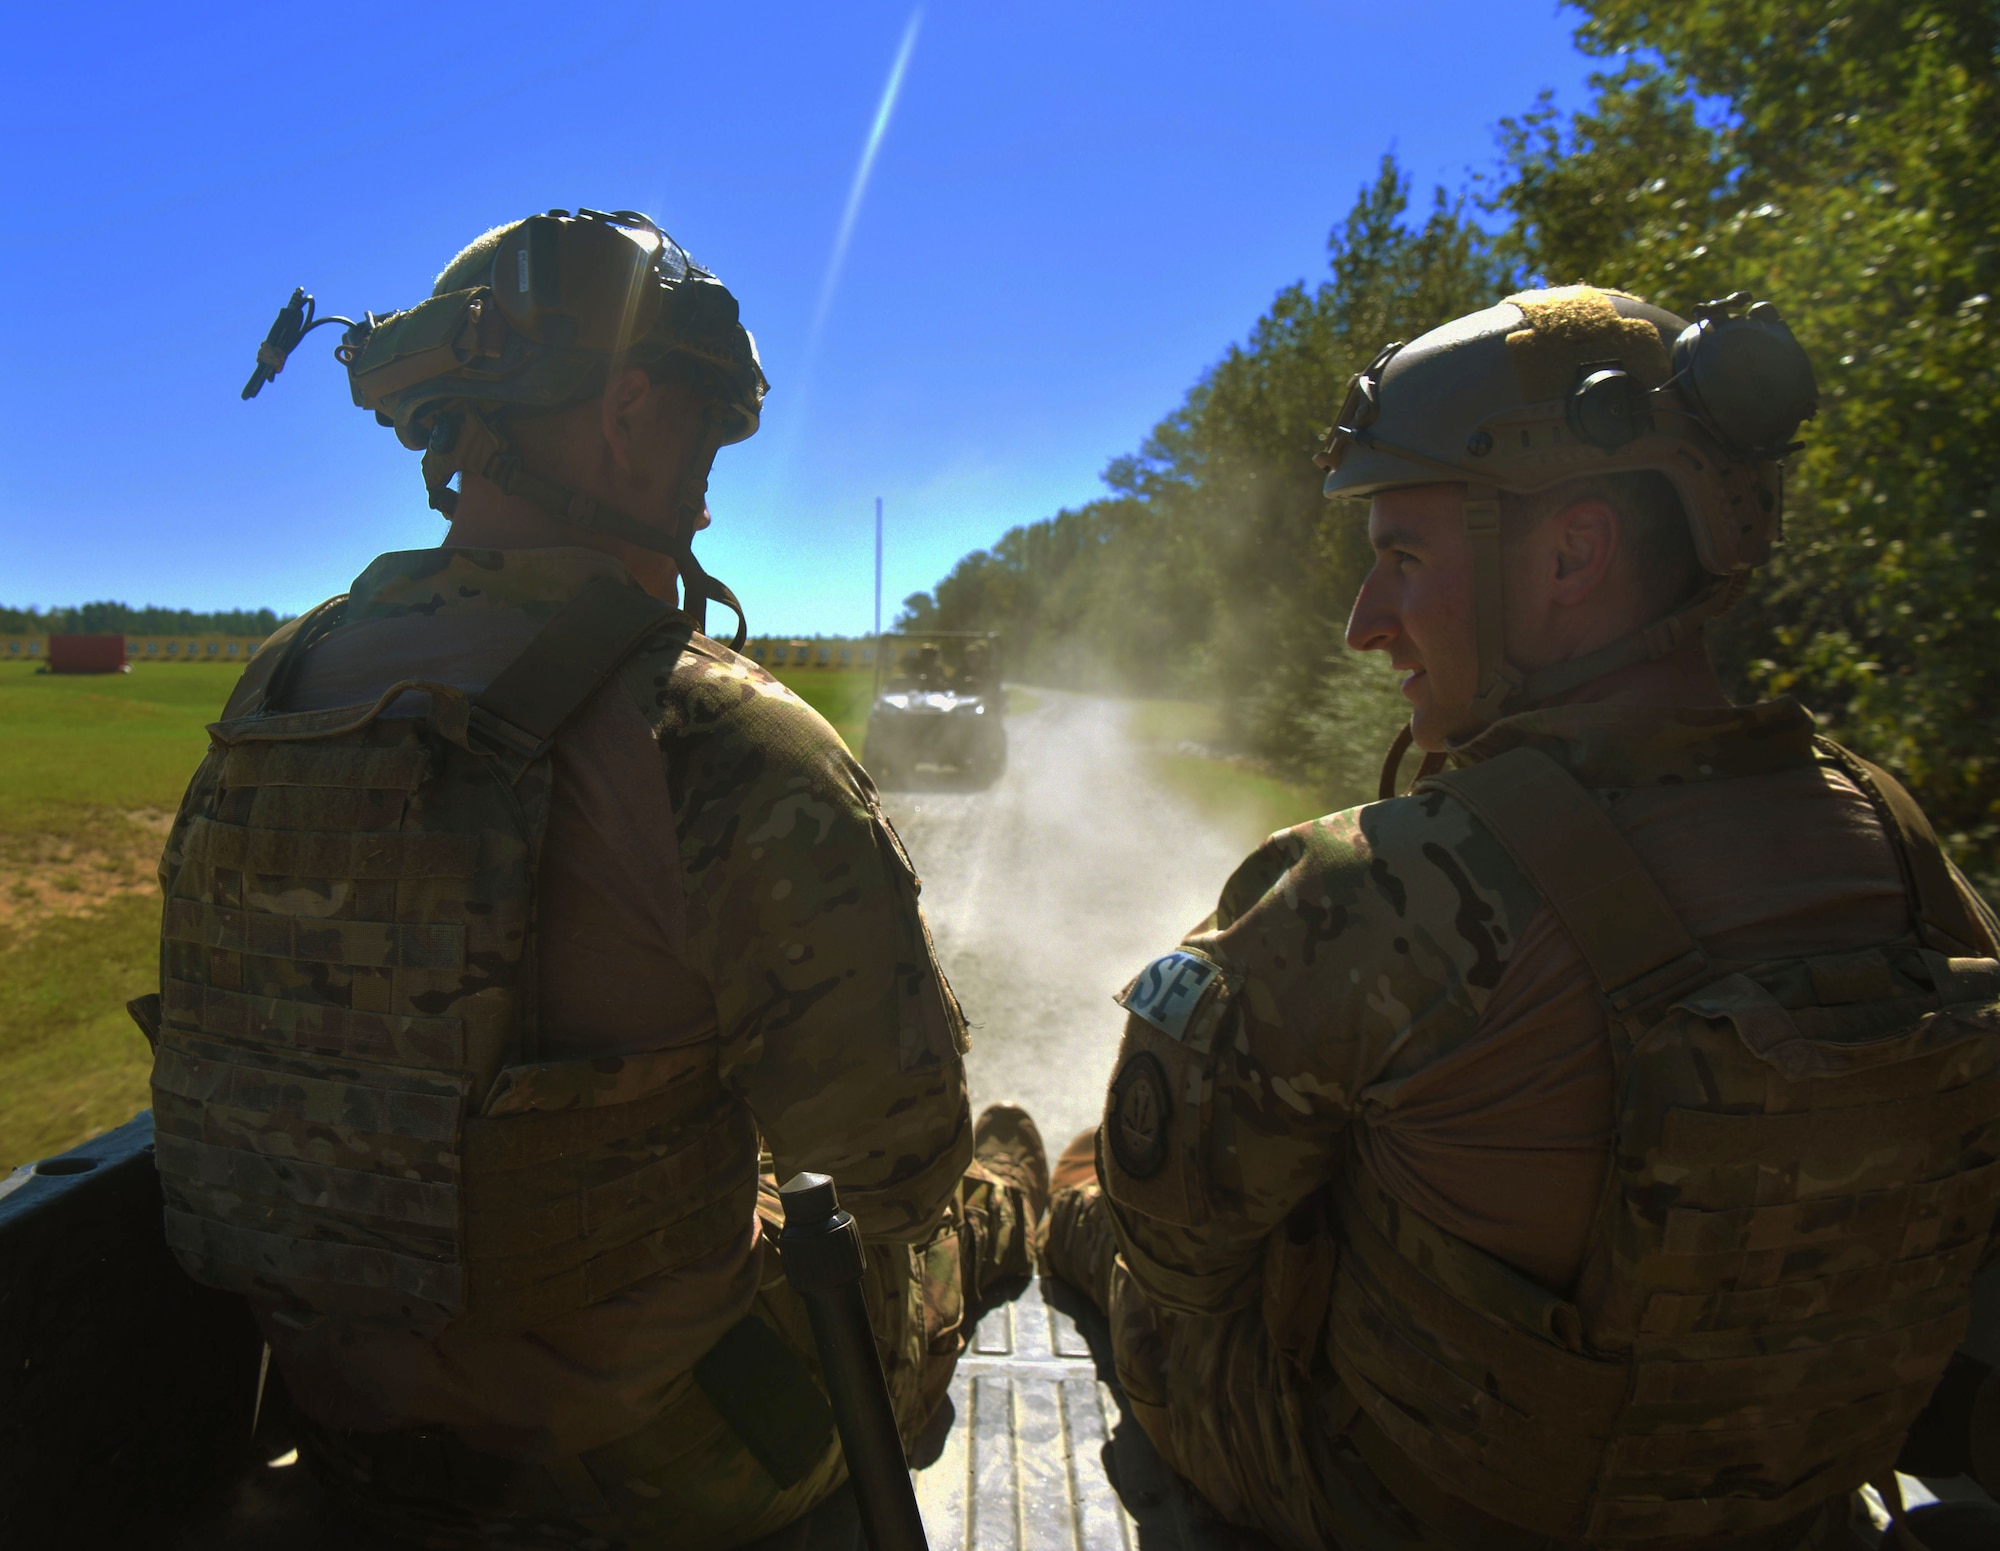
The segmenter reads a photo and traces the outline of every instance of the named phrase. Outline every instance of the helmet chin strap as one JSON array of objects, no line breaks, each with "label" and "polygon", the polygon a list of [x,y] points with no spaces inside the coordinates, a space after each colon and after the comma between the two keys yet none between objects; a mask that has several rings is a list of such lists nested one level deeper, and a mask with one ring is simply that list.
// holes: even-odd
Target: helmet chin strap
[{"label": "helmet chin strap", "polygon": [[[1398,795],[1398,779],[1401,762],[1415,741],[1413,720],[1398,731],[1385,758],[1378,782],[1378,796],[1380,800],[1388,800]],[[1420,781],[1439,772],[1444,766],[1446,755],[1439,751],[1426,751],[1420,763],[1416,779]]]},{"label": "helmet chin strap", "polygon": [[[1467,485],[1463,506],[1472,570],[1477,687],[1470,708],[1479,731],[1506,715],[1510,702],[1525,710],[1630,665],[1664,658],[1701,634],[1708,620],[1726,611],[1739,597],[1747,581],[1746,571],[1715,579],[1693,601],[1643,629],[1579,657],[1526,673],[1508,662],[1505,651],[1504,573],[1501,554],[1499,492],[1491,486]],[[1384,763],[1377,789],[1383,801],[1396,795],[1400,764],[1414,740],[1413,724],[1406,724],[1394,741]],[[1418,780],[1441,770],[1447,755],[1430,751],[1419,768]]]},{"label": "helmet chin strap", "polygon": [[704,635],[710,601],[722,603],[736,615],[737,625],[730,644],[732,651],[742,651],[747,639],[747,622],[742,606],[731,589],[707,573],[692,554],[692,544],[705,503],[708,472],[720,441],[711,427],[678,497],[673,528],[665,531],[611,507],[596,498],[527,470],[513,441],[476,410],[466,410],[458,438],[439,437],[424,454],[423,471],[432,506],[450,516],[458,501],[446,482],[459,470],[488,480],[507,494],[532,502],[560,522],[586,532],[607,535],[673,559],[682,588],[683,608]]},{"label": "helmet chin strap", "polygon": [[1472,575],[1477,685],[1470,709],[1481,727],[1501,717],[1505,704],[1522,690],[1525,677],[1505,659],[1504,572],[1501,551],[1501,525],[1499,491],[1493,486],[1467,484],[1463,502],[1463,520],[1469,544]]},{"label": "helmet chin strap", "polygon": [[730,587],[706,573],[691,551],[695,520],[689,519],[677,524],[671,548],[664,551],[674,559],[682,586],[684,611],[691,616],[698,631],[706,635],[707,604],[712,601],[721,603],[735,614],[737,623],[730,642],[731,650],[740,653],[747,642],[747,621],[742,606]]}]

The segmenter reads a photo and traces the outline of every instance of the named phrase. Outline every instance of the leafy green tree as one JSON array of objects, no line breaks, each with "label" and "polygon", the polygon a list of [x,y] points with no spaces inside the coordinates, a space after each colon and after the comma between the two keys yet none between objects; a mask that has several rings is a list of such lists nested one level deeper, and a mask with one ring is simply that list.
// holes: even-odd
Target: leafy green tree
[{"label": "leafy green tree", "polygon": [[136,609],[122,603],[103,601],[49,610],[0,608],[0,634],[79,633],[174,635],[212,634],[260,637],[272,633],[285,618],[268,609],[201,612],[147,606]]},{"label": "leafy green tree", "polygon": [[1330,278],[1288,287],[1135,452],[1106,469],[1110,498],[1014,532],[960,564],[935,592],[941,621],[1013,631],[1029,648],[1010,660],[1046,676],[1220,696],[1244,745],[1334,791],[1351,792],[1395,705],[1339,647],[1340,625],[1363,559],[1355,520],[1321,502],[1310,457],[1350,375],[1379,348],[1538,280],[1623,286],[1680,311],[1740,289],[1777,301],[1817,363],[1823,404],[1789,470],[1787,544],[1713,636],[1720,661],[1742,696],[1796,692],[1833,731],[1911,782],[1952,847],[1986,887],[2000,889],[2000,444],[1993,421],[2000,398],[2000,177],[2000,9],[1990,0],[1581,0],[1580,45],[1605,59],[1583,107],[1565,116],[1547,96],[1501,128],[1500,174],[1482,190],[1491,236],[1442,190],[1425,220],[1410,219],[1407,183],[1389,160],[1329,240]]},{"label": "leafy green tree", "polygon": [[1426,219],[1410,224],[1408,180],[1389,157],[1329,239],[1330,279],[1285,287],[1242,344],[1232,345],[1134,454],[1114,460],[1104,475],[1111,497],[1007,533],[992,549],[966,556],[934,591],[940,627],[1005,629],[1015,672],[1068,683],[1219,696],[1241,744],[1285,770],[1346,794],[1372,765],[1400,713],[1383,677],[1357,664],[1341,645],[1345,615],[1366,556],[1355,511],[1327,506],[1313,459],[1350,378],[1392,337],[1408,338],[1452,316],[1493,301],[1506,290],[1506,266],[1458,198],[1439,192]]},{"label": "leafy green tree", "polygon": [[1705,0],[1669,6],[1630,0],[1587,0],[1579,40],[1613,66],[1593,79],[1593,102],[1565,122],[1548,101],[1501,128],[1504,170],[1493,205],[1513,219],[1507,251],[1539,275],[1626,286],[1678,310],[1740,288],[1777,301],[1817,364],[1823,406],[1791,468],[1786,547],[1717,636],[1721,657],[1743,693],[1798,693],[1835,733],[1908,778],[1960,857],[1991,888],[2000,871],[2000,526],[1993,518],[2000,458],[1993,420],[2000,388],[1994,295],[2000,288],[2000,58],[2000,10],[1990,2],[1906,4],[1887,0]]}]

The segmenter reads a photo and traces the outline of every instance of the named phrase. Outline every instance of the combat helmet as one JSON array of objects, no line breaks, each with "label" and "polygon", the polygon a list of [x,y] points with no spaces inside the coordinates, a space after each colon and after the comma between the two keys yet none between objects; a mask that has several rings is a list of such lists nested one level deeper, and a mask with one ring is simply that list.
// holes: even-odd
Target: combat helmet
[{"label": "combat helmet", "polygon": [[[361,318],[313,317],[314,298],[296,289],[258,352],[258,367],[242,393],[247,400],[277,375],[306,332],[329,322],[346,325],[336,357],[347,367],[354,403],[394,430],[405,447],[423,451],[422,471],[431,505],[449,516],[457,501],[448,481],[462,471],[480,475],[568,524],[672,555],[681,574],[688,611],[704,626],[707,600],[721,601],[738,615],[737,649],[747,633],[734,593],[704,573],[690,551],[715,450],[755,434],[768,384],[734,296],[651,219],[635,211],[555,210],[493,229],[467,247],[440,274],[428,299],[407,310]],[[600,394],[615,371],[633,365],[687,382],[705,399],[707,444],[692,463],[670,530],[647,524],[525,467],[508,427],[511,415],[559,410]]]},{"label": "combat helmet", "polygon": [[[1328,498],[1361,498],[1398,486],[1461,482],[1473,565],[1477,684],[1473,712],[1482,725],[1502,715],[1510,701],[1539,701],[1637,661],[1665,656],[1731,603],[1750,570],[1767,559],[1782,527],[1783,463],[1799,425],[1818,409],[1811,363],[1774,306],[1739,293],[1697,308],[1692,322],[1624,292],[1579,285],[1519,293],[1405,343],[1391,343],[1353,380],[1320,455]],[[1693,600],[1644,630],[1575,660],[1526,675],[1505,660],[1498,495],[1530,495],[1571,479],[1641,471],[1659,472],[1677,491],[1707,583]],[[1410,739],[1404,730],[1384,782]]]}]

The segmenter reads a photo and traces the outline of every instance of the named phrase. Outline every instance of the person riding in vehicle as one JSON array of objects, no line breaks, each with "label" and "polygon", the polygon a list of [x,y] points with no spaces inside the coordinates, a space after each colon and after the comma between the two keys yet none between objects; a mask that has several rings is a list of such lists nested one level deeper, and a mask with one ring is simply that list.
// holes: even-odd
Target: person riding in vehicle
[{"label": "person riding in vehicle", "polygon": [[[1412,709],[1373,803],[1277,833],[1228,880],[1213,916],[1125,987],[1126,1029],[1102,1123],[1059,1160],[1047,1251],[1052,1268],[1109,1313],[1120,1381],[1152,1441],[1225,1517],[1294,1548],[1602,1547],[1757,1551],[1846,1545],[1853,1492],[1887,1473],[1964,1332],[1973,1270],[1991,1256],[2000,1171],[2000,930],[1894,779],[1825,738],[1792,699],[1733,705],[1709,661],[1701,627],[1733,599],[1779,535],[1783,460],[1817,401],[1810,364],[1772,307],[1732,296],[1685,319],[1621,292],[1576,286],[1523,293],[1382,352],[1354,381],[1322,455],[1328,497],[1366,500],[1374,561],[1351,608],[1347,645],[1389,657]],[[1395,773],[1412,742],[1425,753],[1413,791],[1399,795]]]},{"label": "person riding in vehicle", "polygon": [[[844,1470],[804,1314],[779,1265],[775,1182],[807,1169],[831,1175],[867,1242],[867,1294],[902,1434],[912,1438],[940,1402],[978,1297],[1000,1277],[1024,1273],[1047,1188],[1040,1139],[1020,1110],[968,1111],[965,1019],[933,955],[914,871],[866,776],[825,721],[750,660],[704,634],[707,602],[737,603],[692,558],[714,454],[757,431],[767,384],[732,294],[642,214],[556,211],[494,228],[457,254],[416,307],[349,324],[339,351],[356,400],[421,455],[430,500],[452,523],[441,546],[382,555],[350,587],[274,635],[233,692],[168,840],[153,1096],[168,1242],[192,1277],[247,1297],[299,1418],[301,1453],[359,1519],[421,1545],[729,1546],[789,1523],[836,1489]],[[260,352],[256,391],[312,325],[300,292]]]}]

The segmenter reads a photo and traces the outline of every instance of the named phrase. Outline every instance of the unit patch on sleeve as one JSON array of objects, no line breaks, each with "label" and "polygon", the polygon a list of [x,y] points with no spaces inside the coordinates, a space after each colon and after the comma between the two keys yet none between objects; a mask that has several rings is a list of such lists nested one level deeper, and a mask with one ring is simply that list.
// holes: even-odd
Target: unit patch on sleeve
[{"label": "unit patch on sleeve", "polygon": [[1167,1159],[1172,1115],[1172,1100],[1167,1075],[1160,1061],[1151,1052],[1139,1052],[1128,1058],[1112,1082],[1107,1129],[1116,1163],[1132,1178],[1144,1181],[1159,1173]]},{"label": "unit patch on sleeve", "polygon": [[1187,951],[1174,951],[1147,965],[1115,999],[1127,1010],[1177,1041],[1185,1040],[1190,1020],[1217,982],[1221,972],[1216,964]]}]

